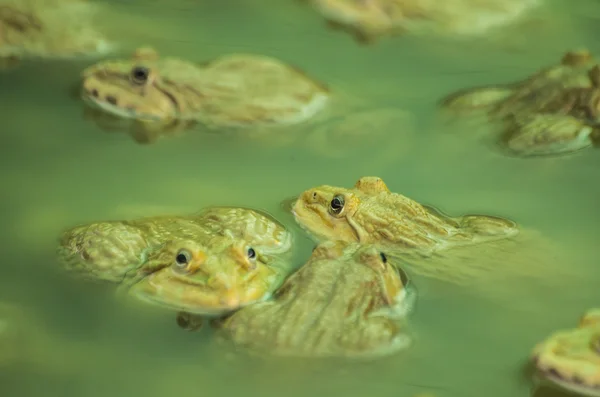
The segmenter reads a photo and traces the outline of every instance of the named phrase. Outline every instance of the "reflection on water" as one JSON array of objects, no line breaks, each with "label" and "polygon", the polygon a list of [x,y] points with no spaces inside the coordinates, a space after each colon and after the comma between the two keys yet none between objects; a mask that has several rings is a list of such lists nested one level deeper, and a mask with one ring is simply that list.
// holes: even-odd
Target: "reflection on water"
[{"label": "reflection on water", "polygon": [[[598,54],[595,19],[600,16],[600,5],[589,0],[572,5],[554,0],[544,17],[500,33],[492,40],[455,41],[407,36],[384,40],[372,46],[359,46],[347,35],[330,33],[314,13],[296,2],[236,0],[208,2],[178,0],[171,2],[110,2],[115,7],[105,21],[109,34],[120,39],[124,55],[141,44],[151,44],[163,53],[199,62],[230,52],[251,52],[274,56],[304,69],[308,74],[377,107],[399,109],[412,115],[411,128],[393,120],[376,128],[361,120],[366,137],[343,135],[344,125],[317,125],[330,135],[315,135],[316,128],[267,140],[250,134],[210,134],[192,129],[143,146],[117,128],[109,132],[84,117],[84,106],[69,93],[79,80],[79,72],[93,61],[26,62],[0,76],[0,101],[3,117],[0,151],[3,168],[0,195],[7,210],[2,214],[4,263],[0,270],[0,299],[23,305],[39,324],[32,359],[42,363],[0,370],[0,393],[10,396],[187,395],[303,395],[332,393],[353,396],[409,396],[426,390],[440,396],[531,396],[531,382],[522,369],[532,347],[554,330],[571,326],[574,318],[597,303],[600,274],[593,251],[600,230],[597,203],[598,152],[589,149],[571,157],[525,160],[506,157],[485,143],[485,131],[455,131],[435,118],[436,102],[448,93],[467,86],[513,81],[558,58],[567,49],[585,47]],[[349,186],[365,174],[381,176],[393,190],[449,213],[494,213],[539,231],[568,250],[564,266],[583,275],[580,285],[532,291],[525,306],[517,293],[511,307],[478,300],[458,287],[415,275],[419,298],[412,321],[417,337],[414,347],[397,356],[367,364],[291,361],[284,363],[245,358],[211,342],[210,329],[186,333],[175,325],[175,315],[114,299],[110,287],[77,282],[59,271],[53,255],[59,231],[81,222],[166,213],[186,213],[208,205],[239,205],[265,209],[291,227],[298,236],[297,264],[307,257],[312,246],[280,202],[310,187],[323,184]]]}]

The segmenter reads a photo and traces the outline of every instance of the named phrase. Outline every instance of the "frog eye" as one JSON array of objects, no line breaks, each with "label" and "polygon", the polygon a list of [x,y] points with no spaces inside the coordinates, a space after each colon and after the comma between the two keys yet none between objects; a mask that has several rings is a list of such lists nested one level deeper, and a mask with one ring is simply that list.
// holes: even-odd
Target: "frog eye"
[{"label": "frog eye", "polygon": [[187,266],[191,260],[192,256],[190,252],[189,251],[185,249],[180,249],[182,250],[179,250],[175,258],[176,265],[181,268],[183,268],[187,267]]},{"label": "frog eye", "polygon": [[252,248],[248,248],[247,253],[247,257],[251,260],[255,260],[256,258],[256,253],[254,249]]},{"label": "frog eye", "polygon": [[330,203],[330,211],[332,214],[336,214],[336,215],[341,213],[344,207],[345,201],[343,196],[341,195],[338,195],[334,196]]},{"label": "frog eye", "polygon": [[384,264],[387,263],[387,257],[383,252],[379,252],[381,253],[379,254],[381,259]]},{"label": "frog eye", "polygon": [[148,68],[141,66],[135,66],[131,71],[131,75],[130,77],[132,82],[139,85],[142,85],[146,83],[148,79],[150,73]]}]

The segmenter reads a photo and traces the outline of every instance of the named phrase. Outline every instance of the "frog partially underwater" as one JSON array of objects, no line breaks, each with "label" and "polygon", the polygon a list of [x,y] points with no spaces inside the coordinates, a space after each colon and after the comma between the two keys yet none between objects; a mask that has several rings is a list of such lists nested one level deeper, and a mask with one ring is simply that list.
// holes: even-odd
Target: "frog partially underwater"
[{"label": "frog partially underwater", "polygon": [[509,153],[522,157],[556,155],[566,154],[589,147],[599,138],[598,122],[600,118],[600,66],[588,50],[574,50],[564,54],[559,64],[550,66],[540,70],[524,80],[508,84],[501,84],[464,90],[451,94],[442,101],[442,107],[453,114],[483,113],[491,121],[500,125],[500,144]]},{"label": "frog partially underwater", "polygon": [[539,5],[540,0],[449,0],[442,2],[434,0],[305,0],[326,19],[330,27],[351,32],[358,43],[370,43],[383,36],[390,36],[404,33],[431,34],[450,36],[480,36],[495,28],[506,25],[518,19],[529,10]]},{"label": "frog partially underwater", "polygon": [[393,354],[411,345],[411,338],[404,320],[410,309],[415,298],[414,291],[408,288],[408,278],[398,264],[392,265],[386,254],[373,246],[339,241],[326,241],[316,247],[308,261],[289,277],[275,293],[272,299],[243,308],[225,319],[219,325],[221,334],[236,346],[256,354],[265,355],[305,357],[356,357],[369,358]]},{"label": "frog partially underwater", "polygon": [[[414,273],[459,285],[466,285],[478,291],[504,298],[514,298],[518,279],[530,286],[537,284],[563,285],[576,278],[576,270],[565,269],[562,263],[562,252],[555,243],[546,239],[535,231],[521,228],[513,221],[500,217],[488,215],[467,215],[451,217],[432,207],[423,205],[403,195],[391,192],[383,180],[377,177],[362,177],[350,188],[326,185],[313,187],[301,193],[292,205],[291,211],[297,223],[317,241],[336,239],[351,242],[375,244],[390,256],[394,255],[405,260],[407,268]],[[525,293],[532,289],[522,288]]]},{"label": "frog partially underwater", "polygon": [[404,131],[396,136],[410,135],[412,131],[412,117],[403,109],[375,107],[361,96],[333,90],[298,69],[274,58],[253,54],[228,54],[204,63],[198,63],[174,57],[162,57],[152,47],[141,47],[136,50],[130,59],[104,61],[83,70],[82,97],[90,106],[85,106],[85,114],[107,130],[127,129],[136,142],[143,144],[154,143],[162,136],[171,136],[196,127],[204,132],[242,132],[244,137],[269,146],[279,146],[283,143],[297,145],[308,145],[309,149],[329,153],[323,146],[324,141],[335,153],[350,143],[356,146],[373,142],[362,127],[368,124],[373,130],[385,132],[395,127]]},{"label": "frog partially underwater", "polygon": [[0,56],[1,64],[12,67],[18,64],[19,60],[24,57],[67,58],[94,56],[106,54],[115,48],[115,44],[109,41],[104,34],[95,27],[94,22],[99,6],[84,0],[1,0],[0,5]]},{"label": "frog partially underwater", "polygon": [[292,247],[292,234],[279,222],[267,214],[252,209],[232,207],[209,207],[195,215],[185,216],[164,216],[124,221],[99,222],[76,227],[64,232],[59,247],[59,257],[65,269],[83,278],[107,281],[120,285],[120,289],[142,301],[173,310],[203,315],[219,315],[253,302],[267,298],[291,269],[287,266]]},{"label": "frog partially underwater", "polygon": [[559,331],[553,334],[537,345],[533,351],[533,361],[537,372],[537,376],[543,380],[549,381],[565,389],[581,395],[596,397],[600,396],[600,309],[596,308],[587,311],[582,317],[577,328]]},{"label": "frog partially underwater", "polygon": [[225,55],[202,64],[174,57],[161,57],[156,50],[150,47],[139,47],[129,59],[102,61],[85,69],[82,74],[82,97],[101,113],[132,123],[134,127],[150,134],[188,127],[199,122],[209,129],[246,128],[256,128],[266,126],[286,126],[301,123],[311,118],[325,108],[329,101],[329,88],[310,78],[298,69],[272,57],[253,54],[235,54]]}]

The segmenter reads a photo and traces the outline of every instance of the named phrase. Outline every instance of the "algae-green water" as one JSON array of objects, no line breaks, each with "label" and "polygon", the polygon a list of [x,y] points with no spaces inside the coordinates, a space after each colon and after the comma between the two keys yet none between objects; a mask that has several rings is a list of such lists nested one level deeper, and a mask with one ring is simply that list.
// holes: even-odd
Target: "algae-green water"
[{"label": "algae-green water", "polygon": [[[584,310],[599,304],[600,269],[598,265],[597,240],[600,230],[599,152],[591,148],[570,156],[524,159],[504,156],[477,127],[452,128],[437,118],[437,102],[449,92],[470,86],[516,81],[549,64],[557,62],[566,50],[585,47],[597,55],[600,5],[592,1],[549,1],[524,24],[471,40],[406,35],[381,40],[372,45],[358,45],[348,34],[328,29],[322,19],[302,1],[282,0],[131,1],[109,1],[103,27],[122,45],[117,53],[106,57],[125,57],[138,46],[151,45],[161,53],[200,62],[232,52],[256,53],[273,56],[298,67],[342,95],[365,101],[375,108],[395,108],[411,114],[411,123],[388,123],[342,143],[339,138],[309,140],[310,125],[293,140],[284,136],[265,139],[243,134],[211,134],[192,129],[144,146],[118,128],[108,131],[84,116],[84,106],[75,94],[82,69],[95,60],[64,61],[32,60],[23,62],[19,68],[0,74],[0,161],[2,165],[0,190],[3,202],[0,279],[0,300],[32,312],[37,323],[30,349],[12,345],[0,348],[29,352],[18,365],[0,367],[0,395],[28,397],[173,396],[408,396],[429,391],[440,397],[515,397],[532,395],[532,382],[526,365],[532,347],[556,329],[573,327]],[[367,363],[304,361],[278,363],[232,354],[214,344],[210,331],[186,332],[176,326],[173,313],[114,299],[112,288],[72,279],[60,271],[54,252],[60,231],[79,223],[166,213],[188,213],[208,205],[238,205],[265,209],[297,232],[297,265],[308,257],[313,244],[293,223],[280,202],[310,187],[325,184],[350,187],[360,176],[383,177],[390,189],[454,215],[466,213],[489,213],[509,218],[552,239],[566,252],[563,267],[581,276],[579,283],[532,291],[522,303],[523,293],[499,304],[465,294],[464,288],[417,276],[418,302],[410,321],[416,344],[393,357]]]}]

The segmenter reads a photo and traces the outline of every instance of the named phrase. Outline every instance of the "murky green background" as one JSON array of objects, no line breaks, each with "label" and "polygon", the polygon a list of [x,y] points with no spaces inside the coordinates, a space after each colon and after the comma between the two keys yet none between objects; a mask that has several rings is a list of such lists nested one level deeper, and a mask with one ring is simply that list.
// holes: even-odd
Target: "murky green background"
[{"label": "murky green background", "polygon": [[[94,62],[27,62],[20,69],[0,75],[0,144],[2,215],[2,265],[0,269],[0,299],[29,307],[53,338],[38,356],[38,363],[0,372],[0,395],[29,397],[172,396],[267,396],[284,395],[409,396],[419,391],[433,391],[439,396],[517,397],[530,395],[530,381],[523,366],[533,345],[555,329],[573,326],[583,310],[598,304],[599,269],[596,249],[600,226],[598,174],[600,157],[591,149],[569,157],[526,160],[504,157],[492,147],[478,128],[450,128],[435,116],[436,101],[449,92],[466,86],[520,79],[541,66],[557,61],[566,49],[584,47],[599,55],[599,1],[548,2],[548,8],[536,11],[531,22],[507,29],[487,39],[456,41],[438,38],[401,37],[382,41],[373,46],[358,46],[348,35],[327,30],[320,17],[298,0],[261,0],[149,1],[114,1],[105,21],[108,32],[123,43],[122,55],[142,44],[152,45],[162,53],[200,61],[231,52],[252,52],[272,55],[297,66],[341,92],[351,94],[377,106],[398,107],[414,114],[413,128],[392,123],[378,132],[342,155],[329,156],[327,147],[262,141],[242,135],[217,135],[191,131],[153,145],[138,145],[125,132],[106,132],[83,116],[83,105],[71,93],[78,83],[81,69]],[[417,338],[414,347],[394,357],[366,364],[315,362],[272,363],[235,357],[210,343],[209,332],[187,333],[177,328],[172,314],[112,298],[111,288],[75,282],[59,271],[53,254],[59,231],[80,222],[174,212],[183,213],[208,205],[243,205],[265,209],[293,227],[292,220],[280,207],[281,201],[311,186],[322,184],[349,186],[364,175],[379,175],[395,191],[453,214],[483,212],[506,216],[557,241],[569,254],[564,266],[584,276],[581,284],[530,293],[532,312],[523,316],[518,299],[503,305],[471,299],[459,288],[416,277],[420,300],[411,321]],[[313,244],[299,232],[298,264],[307,257]],[[327,143],[332,151],[341,143],[333,139]]]}]

